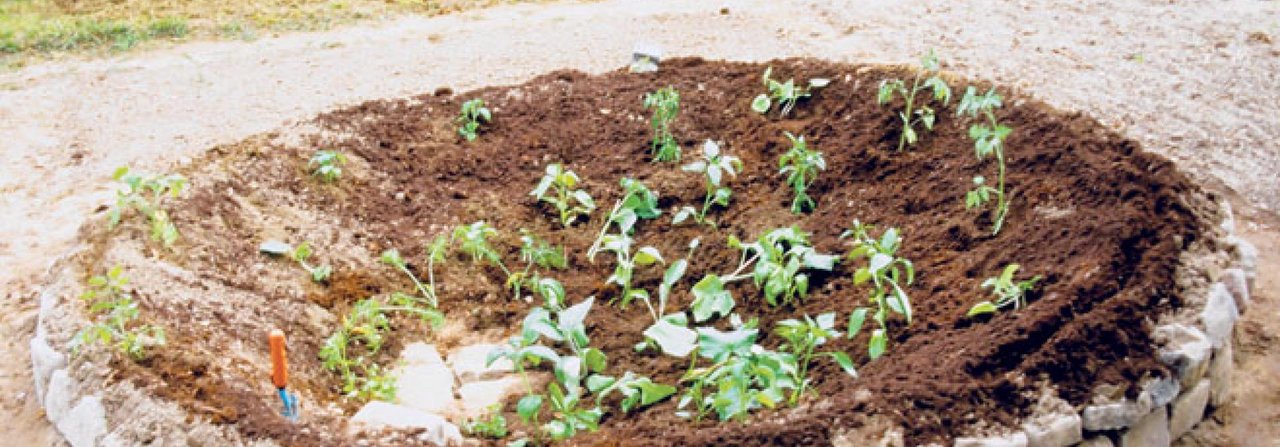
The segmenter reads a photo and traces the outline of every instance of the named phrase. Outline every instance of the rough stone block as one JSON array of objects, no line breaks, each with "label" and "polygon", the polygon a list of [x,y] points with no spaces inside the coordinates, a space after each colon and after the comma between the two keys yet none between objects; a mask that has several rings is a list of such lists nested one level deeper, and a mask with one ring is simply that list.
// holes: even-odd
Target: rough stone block
[{"label": "rough stone block", "polygon": [[455,405],[454,389],[455,381],[453,373],[445,364],[434,346],[421,343],[412,343],[403,350],[401,359],[390,374],[396,380],[397,390],[396,397],[397,403],[422,411],[440,413],[452,411]]},{"label": "rough stone block", "polygon": [[1172,377],[1157,378],[1149,379],[1144,383],[1142,390],[1142,394],[1139,398],[1140,401],[1150,401],[1150,408],[1166,405],[1173,401],[1179,394],[1182,388],[1179,381]]},{"label": "rough stone block", "polygon": [[1208,377],[1211,383],[1209,404],[1216,408],[1226,405],[1231,399],[1233,361],[1233,345],[1229,343],[1214,354],[1213,359],[1208,370]]},{"label": "rough stone block", "polygon": [[461,408],[464,417],[473,418],[480,417],[489,413],[489,408],[495,404],[499,404],[508,396],[514,392],[521,390],[522,381],[517,377],[511,376],[494,380],[473,382],[462,385],[459,389]]},{"label": "rough stone block", "polygon": [[1239,318],[1239,312],[1235,305],[1235,300],[1225,286],[1221,283],[1216,283],[1211,286],[1205,307],[1200,316],[1202,324],[1206,327],[1205,332],[1214,348],[1220,348],[1230,340],[1234,325]]},{"label": "rough stone block", "polygon": [[1015,432],[1000,437],[980,438],[956,438],[954,445],[956,447],[1028,447],[1028,439],[1026,434],[1021,432]]},{"label": "rough stone block", "polygon": [[1174,369],[1182,386],[1187,387],[1199,380],[1205,373],[1208,367],[1212,351],[1212,345],[1208,338],[1202,331],[1190,326],[1175,323],[1159,327],[1154,331],[1153,338],[1163,345],[1157,353],[1162,362]]},{"label": "rough stone block", "polygon": [[1232,268],[1224,271],[1220,280],[1233,297],[1239,311],[1243,314],[1251,303],[1251,297],[1247,277],[1244,271],[1238,268]]},{"label": "rough stone block", "polygon": [[1176,439],[1188,431],[1204,417],[1205,410],[1210,397],[1211,385],[1211,380],[1202,380],[1201,382],[1179,397],[1172,405],[1169,423],[1169,431],[1172,439]]},{"label": "rough stone block", "polygon": [[1161,407],[1142,418],[1120,437],[1119,447],[1170,447],[1172,439],[1169,431],[1168,414],[1166,407]]},{"label": "rough stone block", "polygon": [[98,396],[88,396],[81,399],[76,406],[58,420],[56,426],[58,430],[72,447],[93,447],[97,445],[97,440],[107,432],[105,410]]},{"label": "rough stone block", "polygon": [[50,347],[44,337],[36,336],[30,342],[30,349],[35,390],[37,402],[44,406],[44,391],[53,371],[66,367],[66,356]]},{"label": "rough stone block", "polygon": [[500,359],[490,366],[486,366],[487,354],[500,347],[495,344],[474,344],[456,349],[449,354],[448,363],[462,383],[500,378],[514,371],[514,364],[509,359]]},{"label": "rough stone block", "polygon": [[1248,285],[1250,290],[1255,290],[1257,271],[1258,252],[1255,246],[1245,239],[1238,236],[1231,236],[1226,239],[1228,244],[1235,247],[1237,264],[1245,273]]},{"label": "rough stone block", "polygon": [[1023,425],[1023,429],[1026,434],[1029,447],[1065,447],[1075,445],[1083,440],[1083,422],[1078,414],[1072,412],[1039,416]]},{"label": "rough stone block", "polygon": [[351,423],[371,427],[387,427],[403,429],[421,429],[425,431],[419,437],[438,446],[453,445],[461,445],[463,439],[459,428],[441,416],[400,405],[377,401],[366,404],[351,419]]},{"label": "rough stone block", "polygon": [[1098,435],[1090,438],[1082,442],[1078,447],[1114,447],[1114,443],[1107,437],[1102,435]]},{"label": "rough stone block", "polygon": [[59,369],[51,374],[46,395],[44,399],[46,417],[56,425],[70,410],[75,397],[76,386],[69,376],[66,369]]}]

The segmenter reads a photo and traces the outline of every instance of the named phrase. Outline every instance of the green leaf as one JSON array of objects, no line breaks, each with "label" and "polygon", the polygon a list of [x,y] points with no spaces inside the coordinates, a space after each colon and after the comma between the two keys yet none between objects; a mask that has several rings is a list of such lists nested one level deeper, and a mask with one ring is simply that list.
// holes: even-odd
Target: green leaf
[{"label": "green leaf", "polygon": [[708,274],[693,287],[692,292],[695,298],[691,306],[695,322],[703,322],[718,314],[722,316],[728,315],[736,305],[731,293],[724,289],[724,283],[717,275]]},{"label": "green leaf", "polygon": [[646,246],[639,249],[634,258],[634,262],[638,265],[643,266],[654,264],[656,262],[660,262],[665,263],[659,251],[655,248],[651,246]]},{"label": "green leaf", "polygon": [[568,333],[576,328],[583,328],[585,318],[591,308],[594,301],[594,297],[590,297],[580,303],[573,306],[558,313],[557,318],[560,330]]},{"label": "green leaf", "polygon": [[604,371],[607,365],[607,357],[603,352],[595,348],[588,348],[584,351],[583,360],[590,372],[600,373]]},{"label": "green leaf", "polygon": [[868,309],[864,308],[857,308],[850,315],[847,332],[847,337],[851,339],[855,337],[861,329],[865,322]]},{"label": "green leaf", "polygon": [[660,319],[644,331],[644,335],[658,344],[661,350],[668,355],[679,357],[686,357],[697,345],[697,333],[685,327],[674,324],[665,318]]},{"label": "green leaf", "polygon": [[520,418],[527,423],[531,422],[537,415],[543,403],[543,396],[534,394],[530,394],[525,396],[518,401],[517,406],[517,412]]},{"label": "green leaf", "polygon": [[638,384],[641,394],[641,399],[640,406],[643,407],[651,405],[660,401],[674,394],[677,389],[673,386],[653,382],[645,378]]},{"label": "green leaf", "polygon": [[771,106],[771,101],[769,97],[764,94],[760,94],[752,100],[751,106],[752,110],[758,113],[763,114],[767,113]]},{"label": "green leaf", "polygon": [[967,313],[967,317],[971,317],[984,314],[990,314],[995,313],[998,309],[996,305],[989,301],[982,301],[973,306]]},{"label": "green leaf", "polygon": [[851,358],[845,352],[829,352],[824,354],[831,356],[844,371],[850,376],[854,378],[858,377],[856,369]]},{"label": "green leaf", "polygon": [[723,332],[711,327],[702,327],[697,329],[698,337],[699,353],[702,357],[710,359],[715,362],[724,361],[729,355],[749,356],[759,330],[752,328],[743,328],[728,332]]},{"label": "green leaf", "polygon": [[887,344],[887,339],[883,329],[875,329],[873,332],[868,345],[868,353],[871,360],[878,359],[885,352]]}]

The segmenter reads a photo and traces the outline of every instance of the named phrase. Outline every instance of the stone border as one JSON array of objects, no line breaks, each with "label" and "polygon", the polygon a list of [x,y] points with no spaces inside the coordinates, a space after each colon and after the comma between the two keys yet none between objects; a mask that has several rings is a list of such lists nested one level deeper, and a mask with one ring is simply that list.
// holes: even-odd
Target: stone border
[{"label": "stone border", "polygon": [[1183,254],[1178,273],[1178,286],[1184,294],[1185,307],[1160,318],[1152,334],[1159,359],[1171,369],[1175,376],[1143,380],[1136,400],[1124,398],[1122,386],[1100,383],[1090,404],[1074,408],[1057,398],[1051,390],[1047,390],[1032,416],[1018,429],[995,436],[956,438],[954,447],[1167,447],[1211,414],[1212,410],[1228,404],[1231,399],[1235,323],[1251,303],[1250,293],[1257,277],[1257,250],[1252,244],[1235,234],[1235,223],[1229,203],[1221,202],[1222,222]]},{"label": "stone border", "polygon": [[[1234,324],[1250,304],[1257,273],[1257,249],[1235,234],[1235,224],[1229,204],[1220,203],[1222,222],[1183,253],[1177,281],[1186,306],[1160,318],[1152,335],[1159,358],[1176,374],[1172,377],[1145,379],[1135,400],[1123,398],[1124,386],[1100,383],[1090,404],[1074,407],[1058,398],[1051,386],[1045,389],[1031,416],[1019,427],[994,436],[956,438],[955,447],[1150,447],[1167,447],[1217,408],[1230,403]],[[121,446],[146,440],[161,445],[204,444],[215,438],[235,445],[275,446],[275,440],[248,440],[232,429],[189,418],[177,405],[157,399],[127,383],[106,383],[106,357],[89,355],[72,361],[64,348],[74,325],[82,320],[79,312],[60,305],[75,300],[65,294],[80,287],[73,260],[84,251],[83,246],[53,261],[46,274],[47,281],[40,294],[35,336],[29,341],[36,400],[44,407],[48,419],[72,447]],[[889,429],[878,445],[902,446],[901,431]]]}]

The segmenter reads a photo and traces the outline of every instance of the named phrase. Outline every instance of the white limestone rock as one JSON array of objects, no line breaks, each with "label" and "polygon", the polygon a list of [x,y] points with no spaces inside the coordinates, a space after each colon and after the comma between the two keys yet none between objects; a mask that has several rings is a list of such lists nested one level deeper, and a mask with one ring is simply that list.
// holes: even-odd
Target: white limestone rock
[{"label": "white limestone rock", "polygon": [[460,429],[440,416],[401,405],[377,401],[373,401],[365,405],[352,417],[351,422],[357,427],[364,427],[375,428],[386,427],[400,429],[421,429],[425,431],[418,437],[439,446],[454,445],[460,445],[463,441]]}]

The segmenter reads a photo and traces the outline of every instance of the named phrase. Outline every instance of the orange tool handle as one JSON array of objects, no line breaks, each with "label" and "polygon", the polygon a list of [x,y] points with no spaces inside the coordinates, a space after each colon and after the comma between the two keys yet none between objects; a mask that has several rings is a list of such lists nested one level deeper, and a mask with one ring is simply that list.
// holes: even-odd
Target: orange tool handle
[{"label": "orange tool handle", "polygon": [[278,388],[282,389],[286,387],[288,379],[287,362],[284,333],[278,329],[273,329],[269,335],[270,354],[272,365],[272,372],[271,376],[273,384]]}]

